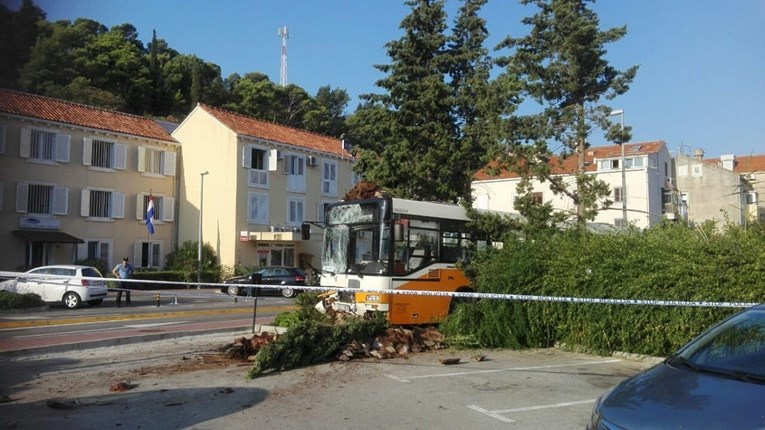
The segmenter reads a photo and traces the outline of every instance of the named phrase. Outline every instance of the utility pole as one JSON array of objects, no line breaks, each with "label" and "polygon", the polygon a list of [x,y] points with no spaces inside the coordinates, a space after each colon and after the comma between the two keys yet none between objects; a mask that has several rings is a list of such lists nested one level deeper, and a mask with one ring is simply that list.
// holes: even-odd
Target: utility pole
[{"label": "utility pole", "polygon": [[280,86],[285,87],[287,86],[287,40],[289,37],[288,30],[286,26],[278,28],[278,36],[282,39],[281,48],[280,78]]}]

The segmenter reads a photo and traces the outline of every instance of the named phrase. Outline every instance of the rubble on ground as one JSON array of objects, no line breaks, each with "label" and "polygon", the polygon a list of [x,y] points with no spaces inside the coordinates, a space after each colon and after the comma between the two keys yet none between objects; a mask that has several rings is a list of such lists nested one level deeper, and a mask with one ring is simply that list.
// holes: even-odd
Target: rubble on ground
[{"label": "rubble on ground", "polygon": [[[408,328],[400,326],[387,328],[384,334],[378,336],[368,342],[354,341],[344,347],[336,358],[342,361],[361,358],[372,358],[385,359],[432,350],[445,349],[444,336],[437,329],[430,327],[422,328],[418,327]],[[252,361],[260,348],[275,340],[277,336],[268,332],[252,335],[252,338],[241,337],[219,349],[227,358]]]}]

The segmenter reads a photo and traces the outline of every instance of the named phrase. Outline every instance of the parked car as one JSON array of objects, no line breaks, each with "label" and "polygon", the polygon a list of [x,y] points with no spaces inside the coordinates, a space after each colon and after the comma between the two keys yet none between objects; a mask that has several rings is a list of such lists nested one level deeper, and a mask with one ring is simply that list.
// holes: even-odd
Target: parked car
[{"label": "parked car", "polygon": [[[252,288],[246,284],[276,285],[289,286],[306,286],[306,273],[299,269],[292,267],[271,266],[269,267],[262,267],[246,275],[227,279],[222,282],[229,285],[221,287],[221,291],[233,296],[244,295],[252,296]],[[279,289],[273,288],[260,288],[258,293],[269,293],[280,294],[287,298],[295,297],[296,291],[294,288],[284,287]],[[260,277],[259,281],[256,279]]]},{"label": "parked car", "polygon": [[765,429],[765,305],[759,305],[740,312],[715,325],[659,364],[627,379],[599,398],[594,406],[588,426],[588,430],[675,429]]},{"label": "parked car", "polygon": [[71,309],[79,308],[84,301],[92,305],[100,305],[108,293],[105,281],[86,279],[81,278],[103,278],[102,274],[95,267],[72,265],[56,265],[54,266],[44,266],[32,269],[24,273],[36,276],[20,276],[15,279],[5,281],[0,283],[0,290],[16,293],[34,293],[39,295],[43,301],[50,303],[60,303]]}]

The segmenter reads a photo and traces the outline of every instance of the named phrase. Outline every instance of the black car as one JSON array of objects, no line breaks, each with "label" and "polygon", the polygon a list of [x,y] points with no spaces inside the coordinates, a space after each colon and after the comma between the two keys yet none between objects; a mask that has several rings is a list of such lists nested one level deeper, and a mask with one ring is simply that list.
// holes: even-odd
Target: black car
[{"label": "black car", "polygon": [[221,288],[221,291],[235,296],[242,295],[252,296],[253,285],[281,285],[281,288],[257,288],[259,294],[280,294],[287,298],[294,297],[297,291],[289,286],[306,286],[306,273],[299,269],[294,267],[290,267],[272,266],[273,267],[262,267],[246,275],[242,276],[229,278],[223,281],[224,284],[230,284]]}]

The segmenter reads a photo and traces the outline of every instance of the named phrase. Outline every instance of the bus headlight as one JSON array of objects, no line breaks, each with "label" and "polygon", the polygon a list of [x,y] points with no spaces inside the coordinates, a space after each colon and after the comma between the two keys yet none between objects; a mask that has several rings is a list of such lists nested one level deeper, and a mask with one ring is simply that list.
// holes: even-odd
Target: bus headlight
[{"label": "bus headlight", "polygon": [[380,300],[380,296],[378,295],[366,295],[366,301],[369,302],[379,302]]}]

